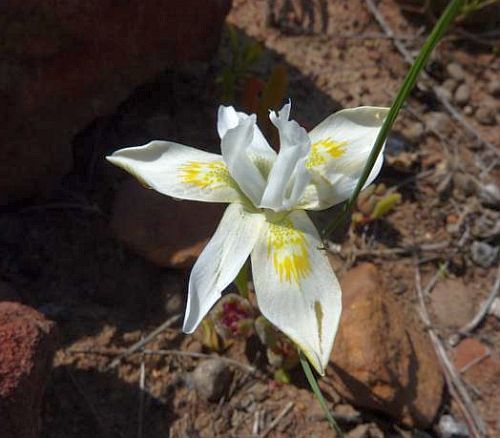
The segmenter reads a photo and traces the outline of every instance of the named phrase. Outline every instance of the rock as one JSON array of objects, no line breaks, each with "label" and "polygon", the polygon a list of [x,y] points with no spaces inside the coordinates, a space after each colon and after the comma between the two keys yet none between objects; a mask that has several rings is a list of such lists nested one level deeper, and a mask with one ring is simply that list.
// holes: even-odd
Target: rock
[{"label": "rock", "polygon": [[449,78],[442,83],[442,87],[451,93],[453,93],[456,89],[458,87],[458,83],[455,79]]},{"label": "rock", "polygon": [[409,141],[413,143],[414,144],[418,144],[421,140],[425,132],[424,127],[421,123],[413,123],[405,130],[405,134]]},{"label": "rock", "polygon": [[228,391],[232,378],[232,374],[225,363],[219,359],[210,359],[200,363],[192,373],[192,384],[195,390],[205,399],[209,401],[217,401]]},{"label": "rock", "polygon": [[463,82],[465,79],[465,73],[461,65],[457,63],[451,63],[447,65],[446,70],[450,78],[451,78],[458,82]]},{"label": "rock", "polygon": [[415,149],[406,136],[394,131],[387,139],[385,149],[385,155],[386,165],[401,172],[409,172],[417,165],[418,155]]},{"label": "rock", "polygon": [[472,116],[474,113],[474,108],[470,105],[465,105],[463,109],[463,113],[468,116]]},{"label": "rock", "polygon": [[479,341],[473,338],[467,338],[458,344],[453,351],[454,360],[454,364],[457,370],[464,370],[461,374],[465,384],[473,387],[482,395],[475,402],[481,413],[482,418],[490,430],[485,436],[496,436],[500,426],[500,418],[497,413],[500,412],[500,400],[498,396],[498,389],[500,386],[500,356],[497,351],[492,351],[487,356],[488,351],[487,347]]},{"label": "rock", "polygon": [[56,349],[56,326],[32,308],[17,303],[3,302],[0,305],[0,421],[2,438],[35,438],[39,436],[41,423],[40,418],[41,405],[45,385],[51,370],[53,356]]},{"label": "rock", "polygon": [[76,133],[98,117],[108,113],[127,97],[134,88],[155,76],[166,68],[192,66],[193,62],[208,61],[216,50],[224,20],[231,4],[231,0],[171,0],[160,5],[157,0],[133,0],[122,2],[111,0],[89,0],[82,3],[74,0],[54,0],[27,2],[20,0],[2,2],[0,17],[0,41],[4,41],[0,66],[0,117],[2,124],[0,179],[0,205],[47,193],[72,166],[71,140]]},{"label": "rock", "polygon": [[449,117],[445,113],[441,112],[430,112],[425,115],[425,120],[426,130],[433,132],[437,132],[444,135],[448,135],[452,133],[453,127]]},{"label": "rock", "polygon": [[384,432],[380,429],[376,423],[367,423],[358,425],[345,434],[346,437],[351,438],[384,438]]},{"label": "rock", "polygon": [[341,280],[343,295],[343,311],[330,365],[327,371],[328,378],[332,383],[333,388],[350,403],[356,406],[385,413],[401,423],[411,426],[425,428],[432,423],[440,407],[444,382],[441,371],[433,350],[427,338],[409,325],[400,308],[391,295],[385,288],[375,265],[365,263],[349,271]]},{"label": "rock", "polygon": [[153,190],[142,187],[139,183],[132,179],[127,179],[117,191],[112,212],[111,227],[117,238],[136,252],[152,262],[160,266],[178,268],[187,268],[192,266],[217,227],[225,206],[221,204],[186,201],[179,201],[160,194]]},{"label": "rock", "polygon": [[494,97],[500,97],[500,80],[496,79],[492,79],[488,84],[488,92]]},{"label": "rock", "polygon": [[454,96],[454,100],[457,104],[462,106],[467,104],[469,102],[470,96],[470,87],[466,84],[461,84],[455,91]]},{"label": "rock", "polygon": [[471,258],[474,263],[484,268],[488,268],[494,264],[498,256],[499,252],[499,247],[494,247],[485,242],[479,241],[474,241],[471,246],[470,250],[471,254]]},{"label": "rock", "polygon": [[475,114],[475,117],[478,122],[482,125],[491,126],[496,124],[496,116],[495,111],[493,108],[482,106],[480,106],[477,110]]},{"label": "rock", "polygon": [[449,415],[443,415],[440,419],[437,428],[440,434],[440,438],[468,438],[469,434],[467,426],[463,423],[456,420],[453,416]]},{"label": "rock", "polygon": [[451,101],[453,97],[453,92],[443,86],[440,86],[435,88],[436,93],[445,98],[446,100]]},{"label": "rock", "polygon": [[469,174],[460,172],[455,172],[453,175],[453,183],[455,187],[463,193],[467,197],[475,194],[477,186],[475,181],[473,177]]},{"label": "rock", "polygon": [[457,279],[449,278],[438,282],[430,295],[430,304],[429,308],[433,315],[434,319],[439,326],[456,329],[461,327],[472,319],[474,315],[475,309],[472,298],[474,293],[470,288],[466,287],[463,282]]},{"label": "rock", "polygon": [[478,196],[484,205],[492,208],[499,209],[500,207],[500,190],[499,186],[493,183],[490,183],[485,185],[481,185],[478,192]]},{"label": "rock", "polygon": [[486,357],[489,353],[489,349],[483,344],[475,338],[466,338],[459,342],[455,347],[453,351],[453,362],[457,370],[461,371],[475,362],[481,359]]}]

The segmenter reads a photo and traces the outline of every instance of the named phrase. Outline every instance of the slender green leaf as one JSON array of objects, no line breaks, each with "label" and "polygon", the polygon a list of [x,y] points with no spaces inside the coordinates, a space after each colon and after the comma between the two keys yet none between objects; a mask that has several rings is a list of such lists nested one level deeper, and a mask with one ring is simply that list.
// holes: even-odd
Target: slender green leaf
[{"label": "slender green leaf", "polygon": [[318,401],[324,413],[325,417],[333,430],[334,430],[340,438],[344,437],[344,435],[337,423],[333,417],[328,407],[320,388],[319,387],[309,363],[307,359],[304,355],[300,349],[299,354],[300,362],[304,371],[306,377],[310,386]]},{"label": "slender green leaf", "polygon": [[249,275],[248,271],[249,269],[248,262],[246,262],[242,267],[239,272],[234,281],[235,284],[241,297],[246,298],[248,298],[248,283]]},{"label": "slender green leaf", "polygon": [[409,95],[416,82],[418,76],[426,64],[432,51],[442,37],[453,20],[460,11],[464,0],[452,0],[437,22],[428,38],[425,42],[407,75],[395,99],[383,124],[373,147],[362,174],[350,198],[345,204],[343,209],[334,217],[332,221],[322,232],[323,238],[328,238],[331,233],[341,222],[344,216],[350,212],[372,169],[394,122],[397,117],[402,106]]}]

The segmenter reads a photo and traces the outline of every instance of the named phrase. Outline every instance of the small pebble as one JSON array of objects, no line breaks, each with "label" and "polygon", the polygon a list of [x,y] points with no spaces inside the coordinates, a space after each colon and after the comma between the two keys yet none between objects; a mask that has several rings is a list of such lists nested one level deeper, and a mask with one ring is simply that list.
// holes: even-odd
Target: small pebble
[{"label": "small pebble", "polygon": [[488,268],[493,265],[498,256],[499,252],[499,247],[492,246],[485,242],[478,241],[474,241],[471,246],[471,257],[474,262],[478,265],[484,268]]},{"label": "small pebble", "polygon": [[195,390],[205,399],[209,401],[217,401],[226,393],[230,385],[232,378],[232,373],[224,362],[216,358],[214,359],[209,359],[200,363],[193,372],[191,376],[191,383]]},{"label": "small pebble", "polygon": [[484,205],[496,209],[500,209],[500,189],[495,183],[490,183],[480,187],[478,194],[478,196]]},{"label": "small pebble", "polygon": [[438,86],[440,87],[436,87],[436,93],[440,96],[444,97],[445,99],[450,101],[453,97],[452,91],[442,86]]},{"label": "small pebble", "polygon": [[470,105],[466,105],[463,109],[464,114],[469,116],[473,114],[474,112],[474,108]]},{"label": "small pebble", "polygon": [[465,73],[461,65],[457,63],[454,62],[447,65],[446,70],[450,78],[454,79],[459,82],[463,82],[465,79]]},{"label": "small pebble", "polygon": [[481,124],[484,125],[488,126],[495,125],[496,121],[495,112],[492,108],[486,107],[479,107],[476,112],[475,115],[476,120]]},{"label": "small pebble", "polygon": [[454,101],[459,105],[464,105],[468,103],[470,98],[470,87],[466,84],[464,83],[459,86],[456,90],[454,94]]},{"label": "small pebble", "polygon": [[500,80],[496,79],[494,79],[488,83],[488,91],[492,96],[496,97],[500,97]]},{"label": "small pebble", "polygon": [[468,438],[469,436],[467,426],[463,423],[456,420],[453,416],[449,415],[443,415],[440,419],[437,427],[440,433],[441,438]]},{"label": "small pebble", "polygon": [[442,88],[446,89],[447,90],[451,93],[453,93],[456,89],[458,87],[458,83],[455,79],[449,78],[450,79],[446,79],[442,84]]},{"label": "small pebble", "polygon": [[422,138],[425,131],[424,130],[424,126],[420,123],[413,123],[405,130],[405,134],[409,141],[415,144],[418,144]]},{"label": "small pebble", "polygon": [[454,186],[462,192],[466,196],[470,196],[476,193],[476,184],[474,178],[470,175],[466,173],[455,172],[453,175],[453,182]]},{"label": "small pebble", "polygon": [[425,115],[425,119],[426,129],[431,132],[435,131],[445,135],[452,134],[452,125],[448,115],[442,112],[430,112]]}]

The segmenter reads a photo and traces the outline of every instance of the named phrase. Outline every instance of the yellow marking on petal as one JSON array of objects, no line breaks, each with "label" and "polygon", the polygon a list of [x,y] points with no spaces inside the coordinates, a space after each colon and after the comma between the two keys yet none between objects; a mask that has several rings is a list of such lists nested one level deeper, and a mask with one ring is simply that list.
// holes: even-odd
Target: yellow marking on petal
[{"label": "yellow marking on petal", "polygon": [[309,169],[326,164],[330,158],[334,158],[334,159],[342,157],[346,152],[346,148],[347,142],[344,141],[340,142],[335,141],[328,137],[327,139],[319,141],[312,143],[310,153],[305,167]]},{"label": "yellow marking on petal", "polygon": [[311,270],[310,259],[306,239],[303,232],[294,228],[291,220],[285,218],[279,223],[270,223],[267,242],[268,256],[272,258],[273,267],[281,282],[297,283],[308,275]]},{"label": "yellow marking on petal", "polygon": [[189,161],[178,168],[181,181],[184,183],[196,186],[204,189],[208,188],[215,189],[228,186],[235,187],[235,182],[231,177],[228,169],[224,161],[201,162],[193,161]]}]

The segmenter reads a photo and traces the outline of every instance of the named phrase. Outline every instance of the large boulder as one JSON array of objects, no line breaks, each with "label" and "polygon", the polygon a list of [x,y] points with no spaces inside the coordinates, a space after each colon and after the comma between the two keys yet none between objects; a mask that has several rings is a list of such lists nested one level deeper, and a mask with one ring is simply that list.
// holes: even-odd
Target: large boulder
[{"label": "large boulder", "polygon": [[132,250],[158,266],[183,269],[192,267],[197,258],[216,229],[226,206],[222,204],[176,200],[140,185],[135,179],[130,178],[125,181],[118,190],[114,201],[111,222],[111,227],[116,237]]},{"label": "large boulder", "polygon": [[0,3],[0,118],[2,122],[2,137],[0,141],[0,205],[48,192],[53,186],[72,166],[71,137],[97,117],[111,111],[136,87],[168,67],[188,66],[194,62],[209,60],[217,46],[223,22],[232,0],[133,0],[122,2],[111,0],[7,0]]},{"label": "large boulder", "polygon": [[341,280],[343,295],[343,311],[330,365],[327,374],[335,390],[353,405],[384,413],[405,425],[426,428],[433,422],[441,403],[444,381],[439,364],[429,341],[424,335],[410,324],[399,306],[384,285],[376,266],[366,263],[349,270]]},{"label": "large boulder", "polygon": [[14,302],[0,302],[0,429],[2,438],[37,438],[40,431],[40,411],[45,384],[50,373],[53,356],[57,347],[55,323],[49,321],[32,308]]}]

